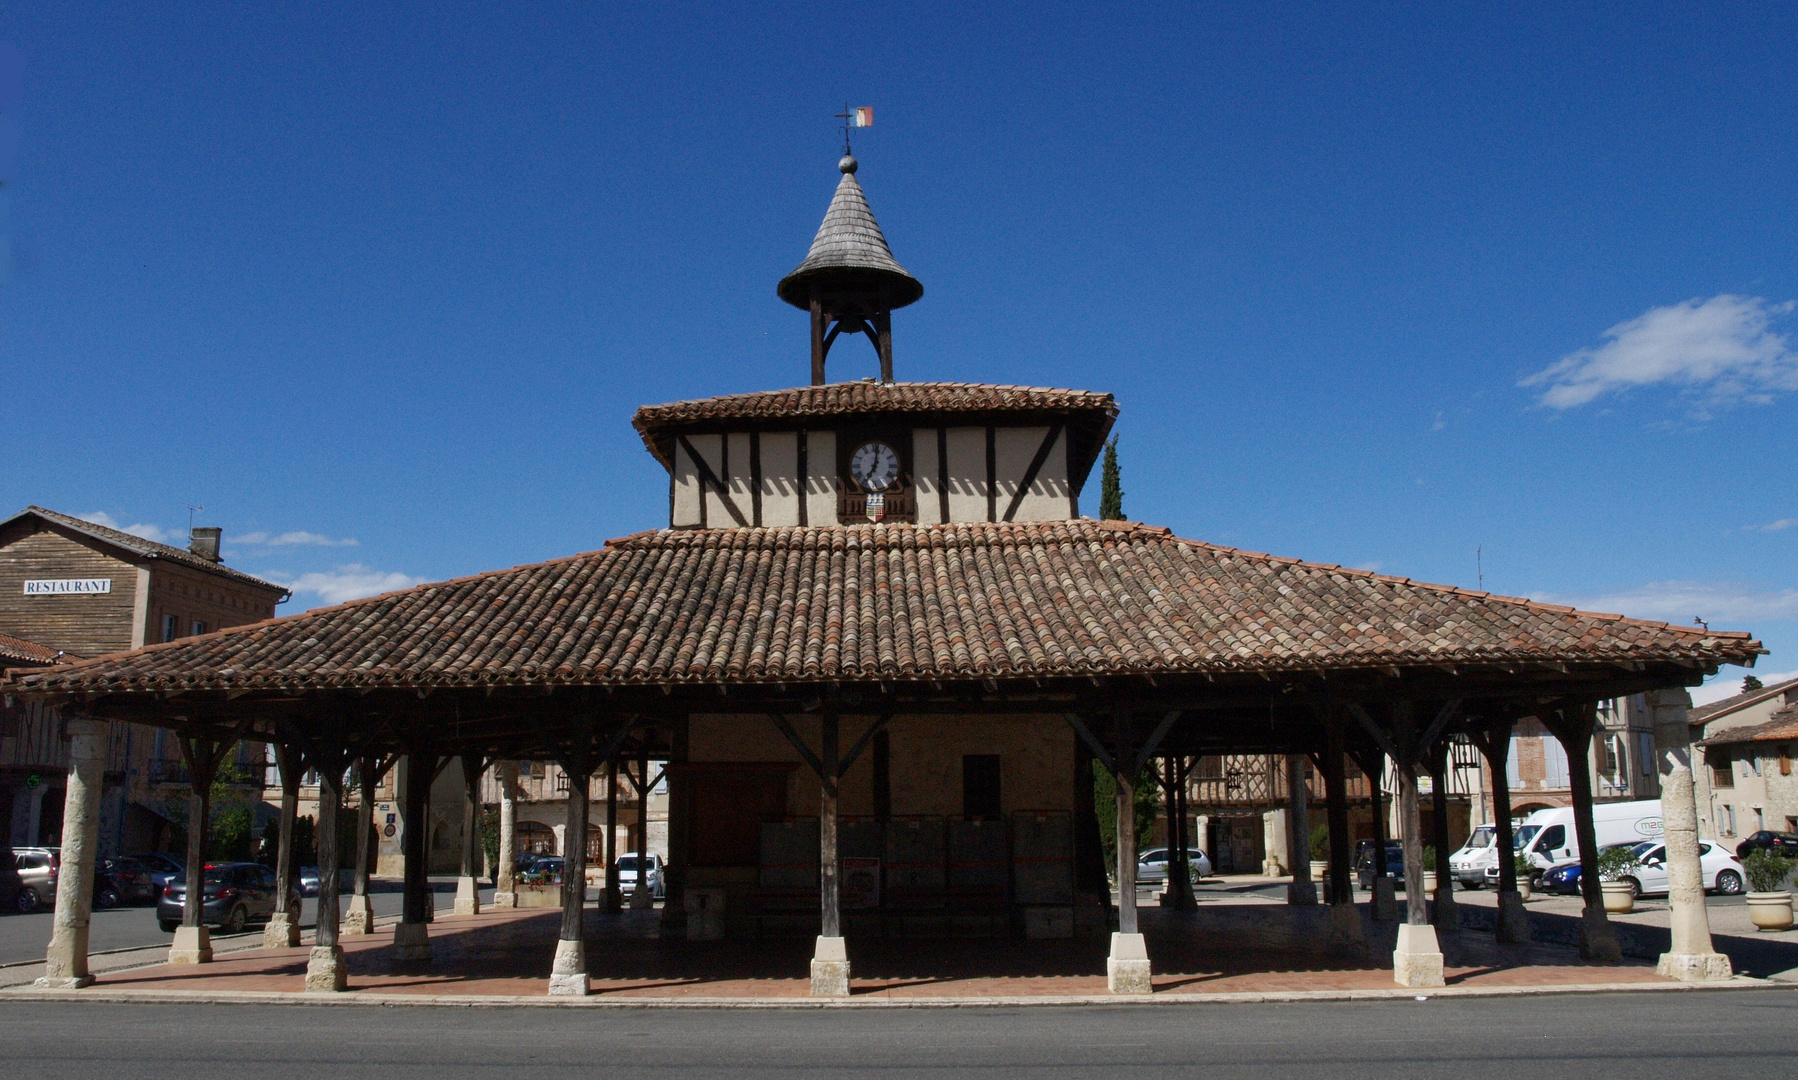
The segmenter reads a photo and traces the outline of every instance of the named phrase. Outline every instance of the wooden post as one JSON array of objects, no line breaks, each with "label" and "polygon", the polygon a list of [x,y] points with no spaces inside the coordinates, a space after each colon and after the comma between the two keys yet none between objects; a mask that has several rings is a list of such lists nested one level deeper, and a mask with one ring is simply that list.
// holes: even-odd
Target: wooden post
[{"label": "wooden post", "polygon": [[1323,760],[1326,791],[1326,811],[1330,840],[1329,900],[1333,905],[1354,904],[1352,873],[1352,844],[1349,832],[1345,761],[1341,732],[1334,723],[1326,728],[1328,742]]},{"label": "wooden post", "polygon": [[1517,944],[1530,941],[1530,931],[1515,872],[1515,844],[1508,783],[1508,760],[1514,721],[1509,715],[1501,714],[1473,727],[1472,735],[1485,760],[1492,777],[1493,803],[1492,807],[1498,875],[1497,916],[1494,935],[1499,942]]},{"label": "wooden post", "polygon": [[1399,793],[1402,833],[1401,842],[1404,861],[1406,897],[1406,922],[1410,925],[1425,925],[1429,923],[1427,906],[1423,885],[1423,843],[1420,810],[1417,788],[1417,773],[1415,764],[1401,761],[1396,763],[1398,767]]},{"label": "wooden post", "polygon": [[1581,889],[1585,906],[1582,915],[1580,950],[1582,957],[1605,962],[1621,961],[1620,945],[1604,911],[1593,812],[1593,794],[1590,767],[1591,742],[1596,720],[1596,702],[1580,702],[1568,705],[1540,718],[1565,748],[1569,763],[1569,776],[1582,874]]},{"label": "wooden post", "polygon": [[412,752],[407,754],[404,792],[406,817],[403,838],[403,922],[421,924],[425,922],[429,888],[427,876],[428,838],[427,805],[435,754]]},{"label": "wooden post", "polygon": [[811,333],[811,385],[824,385],[826,380],[825,373],[825,328],[826,320],[818,287],[814,282],[811,290],[810,305]]},{"label": "wooden post", "polygon": [[1133,935],[1139,933],[1136,902],[1137,882],[1136,874],[1138,858],[1134,816],[1134,789],[1135,777],[1120,768],[1116,774],[1115,788],[1116,792],[1118,912],[1118,933]]},{"label": "wooden post", "polygon": [[1437,879],[1432,920],[1439,930],[1455,931],[1459,925],[1457,906],[1453,896],[1454,881],[1450,859],[1451,854],[1447,796],[1449,747],[1447,740],[1442,740],[1429,750],[1429,771],[1432,778],[1432,845],[1434,849],[1434,866],[1425,868],[1435,872]]},{"label": "wooden post", "polygon": [[838,760],[839,718],[835,711],[826,711],[821,722],[821,745],[820,760],[824,768],[820,781],[819,839],[820,846],[821,936],[832,938],[841,937],[838,867],[838,785],[836,773]]},{"label": "wooden post", "polygon": [[637,875],[630,904],[631,910],[648,910],[653,908],[654,901],[653,892],[648,886],[648,847],[647,838],[648,816],[648,803],[652,781],[649,771],[647,747],[640,749],[637,765],[637,776],[635,782],[638,798],[636,858],[637,856]]},{"label": "wooden post", "polygon": [[316,944],[320,947],[336,946],[339,942],[341,858],[338,841],[339,817],[342,800],[342,779],[332,768],[319,768],[319,802],[316,844],[319,863],[319,889],[316,907]]},{"label": "wooden post", "polygon": [[278,824],[278,839],[276,863],[276,908],[264,930],[264,946],[270,948],[291,948],[299,946],[299,912],[294,905],[294,832],[297,816],[299,788],[304,766],[298,748],[284,743],[274,744],[282,792]]},{"label": "wooden post", "polygon": [[604,894],[602,902],[603,911],[615,913],[621,909],[621,890],[617,859],[616,833],[618,804],[617,789],[619,774],[618,763],[615,755],[608,760],[605,814],[604,858],[606,862]]}]

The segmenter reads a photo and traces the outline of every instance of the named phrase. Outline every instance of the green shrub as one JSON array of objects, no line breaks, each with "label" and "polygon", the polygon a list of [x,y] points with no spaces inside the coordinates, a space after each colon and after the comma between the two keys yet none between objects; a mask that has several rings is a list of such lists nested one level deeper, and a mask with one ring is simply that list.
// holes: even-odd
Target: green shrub
[{"label": "green shrub", "polygon": [[1616,881],[1637,871],[1640,866],[1640,861],[1634,850],[1632,845],[1613,845],[1600,851],[1597,860],[1599,874],[1601,881]]},{"label": "green shrub", "polygon": [[1794,867],[1795,861],[1769,851],[1758,850],[1749,854],[1742,862],[1752,891],[1759,892],[1781,892]]},{"label": "green shrub", "polygon": [[1327,824],[1320,824],[1315,826],[1310,830],[1309,841],[1310,856],[1313,861],[1326,861],[1329,857],[1329,829]]},{"label": "green shrub", "polygon": [[1423,871],[1427,872],[1434,872],[1436,869],[1436,850],[1433,845],[1426,844],[1423,849],[1422,858]]}]

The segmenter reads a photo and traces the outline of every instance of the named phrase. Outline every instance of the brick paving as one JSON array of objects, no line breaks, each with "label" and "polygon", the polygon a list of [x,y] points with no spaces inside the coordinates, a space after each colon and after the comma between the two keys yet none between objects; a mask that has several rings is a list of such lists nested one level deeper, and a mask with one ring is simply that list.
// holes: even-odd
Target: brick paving
[{"label": "brick paving", "polygon": [[[1028,941],[1009,939],[922,941],[850,940],[854,995],[898,998],[1079,996],[1105,994],[1106,940]],[[594,994],[622,998],[807,998],[810,939],[693,943],[656,937],[656,912],[607,916],[589,911],[587,950]],[[344,940],[350,991],[413,995],[544,995],[560,918],[555,911],[519,910],[439,917],[430,929],[436,958],[428,964],[402,964],[391,959],[392,929]],[[1358,962],[1244,944],[1192,931],[1175,916],[1145,908],[1143,916],[1158,994],[1271,993],[1394,989],[1395,984],[1377,952]],[[1449,986],[1488,988],[1667,984],[1648,964],[1587,965],[1565,947],[1499,947],[1487,936],[1467,930],[1445,941]],[[106,989],[301,993],[308,949],[239,952],[198,968],[163,965],[104,974],[97,985]]]}]

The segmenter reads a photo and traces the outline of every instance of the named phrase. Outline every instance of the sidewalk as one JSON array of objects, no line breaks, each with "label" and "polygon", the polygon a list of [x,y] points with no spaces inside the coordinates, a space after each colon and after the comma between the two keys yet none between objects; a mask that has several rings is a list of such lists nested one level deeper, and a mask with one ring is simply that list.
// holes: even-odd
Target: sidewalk
[{"label": "sidewalk", "polygon": [[[246,950],[197,968],[160,965],[103,973],[93,988],[58,995],[75,999],[265,1000],[269,995],[327,1003],[567,1004],[570,999],[548,999],[546,988],[560,917],[554,910],[507,910],[472,916],[440,916],[432,925],[433,963],[406,965],[390,960],[391,928],[344,942],[351,991],[342,995],[302,995],[307,950]],[[585,1004],[817,1005],[809,995],[810,939],[689,943],[658,937],[659,912],[608,914],[587,912],[587,951],[594,994]],[[850,1003],[930,1004],[1107,1002],[1104,939],[1029,942],[1005,938],[937,941],[851,940],[850,953],[855,975]],[[1276,948],[1254,934],[1203,932],[1207,918],[1144,908],[1141,915],[1156,970],[1153,1000],[1190,1001],[1412,996],[1418,992],[1396,987],[1377,944],[1362,959],[1329,959],[1312,947]],[[1490,936],[1467,931],[1445,939],[1449,989],[1426,991],[1430,995],[1684,988],[1655,975],[1651,964],[1587,965],[1566,947],[1499,947]],[[44,996],[45,992],[20,988],[0,992],[0,997]],[[1267,912],[1249,914],[1265,923]]]}]

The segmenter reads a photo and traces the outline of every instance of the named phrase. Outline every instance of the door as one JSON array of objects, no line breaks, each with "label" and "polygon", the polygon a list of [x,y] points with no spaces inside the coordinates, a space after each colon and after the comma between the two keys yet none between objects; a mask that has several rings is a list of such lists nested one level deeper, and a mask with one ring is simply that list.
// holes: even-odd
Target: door
[{"label": "door", "polygon": [[1670,888],[1670,878],[1665,864],[1666,852],[1665,846],[1657,846],[1641,856],[1641,863],[1635,875],[1644,894],[1655,895],[1667,893]]}]

